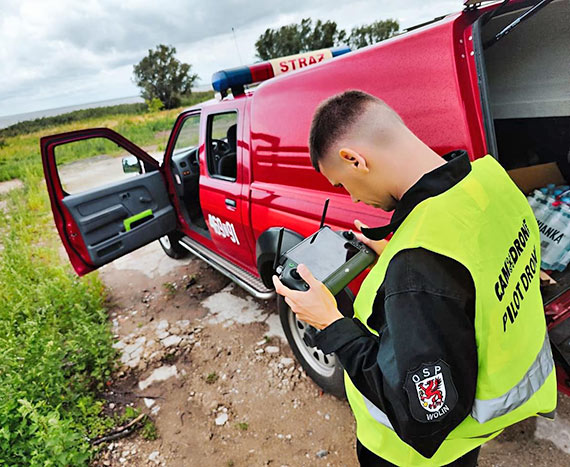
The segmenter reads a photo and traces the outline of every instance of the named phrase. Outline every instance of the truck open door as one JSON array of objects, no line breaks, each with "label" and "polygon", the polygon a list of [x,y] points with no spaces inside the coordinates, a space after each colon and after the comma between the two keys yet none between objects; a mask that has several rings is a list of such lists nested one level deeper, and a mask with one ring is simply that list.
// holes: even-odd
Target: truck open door
[{"label": "truck open door", "polygon": [[[159,163],[144,151],[117,133],[107,128],[94,128],[43,137],[40,142],[44,173],[56,227],[72,264],[78,275],[83,275],[175,230],[176,226],[176,213],[170,201]],[[68,164],[65,161],[84,159]],[[96,156],[86,162],[85,157]]]}]

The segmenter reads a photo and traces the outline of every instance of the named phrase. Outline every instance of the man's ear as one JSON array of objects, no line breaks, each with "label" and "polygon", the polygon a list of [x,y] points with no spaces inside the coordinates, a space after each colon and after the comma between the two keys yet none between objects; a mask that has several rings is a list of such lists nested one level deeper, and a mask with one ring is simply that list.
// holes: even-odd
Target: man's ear
[{"label": "man's ear", "polygon": [[358,152],[351,149],[347,147],[342,147],[338,154],[342,162],[350,165],[356,170],[368,172],[369,170],[366,159]]}]

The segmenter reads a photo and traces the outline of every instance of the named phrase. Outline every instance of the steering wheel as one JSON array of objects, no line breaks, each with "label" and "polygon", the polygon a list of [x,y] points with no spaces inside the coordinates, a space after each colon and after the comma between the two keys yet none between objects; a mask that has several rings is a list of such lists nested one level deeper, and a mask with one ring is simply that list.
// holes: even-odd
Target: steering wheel
[{"label": "steering wheel", "polygon": [[229,143],[220,139],[211,139],[213,155],[214,154],[216,158],[216,160],[230,151],[230,147]]}]

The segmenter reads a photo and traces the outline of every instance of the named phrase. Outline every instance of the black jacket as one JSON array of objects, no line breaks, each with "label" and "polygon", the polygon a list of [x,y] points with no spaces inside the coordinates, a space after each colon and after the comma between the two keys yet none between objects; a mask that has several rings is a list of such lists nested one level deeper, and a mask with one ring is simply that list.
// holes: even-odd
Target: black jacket
[{"label": "black jacket", "polygon": [[[402,250],[390,260],[383,284],[379,284],[371,315],[367,324],[379,333],[378,338],[356,319],[341,318],[317,334],[317,346],[325,353],[335,353],[360,392],[386,414],[399,437],[425,457],[432,457],[447,436],[470,412],[474,399],[477,376],[477,356],[474,325],[475,293],[473,282],[469,272],[464,266],[452,259],[421,248]],[[449,162],[426,174],[404,194],[397,205],[389,225],[373,229],[363,229],[363,234],[378,241],[397,228],[417,204],[452,187],[470,172],[471,166],[466,151],[455,151],[444,156]],[[415,383],[420,375],[430,374],[436,364],[445,388],[447,409],[438,411],[437,417],[422,405],[433,401],[421,400]]]}]

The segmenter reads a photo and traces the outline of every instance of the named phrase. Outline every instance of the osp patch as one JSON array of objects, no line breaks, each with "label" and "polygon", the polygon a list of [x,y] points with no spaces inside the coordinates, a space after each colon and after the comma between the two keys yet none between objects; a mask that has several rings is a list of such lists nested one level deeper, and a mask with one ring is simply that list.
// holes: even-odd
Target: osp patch
[{"label": "osp patch", "polygon": [[407,372],[406,379],[404,386],[408,396],[411,415],[418,421],[425,423],[436,421],[444,417],[455,407],[458,398],[456,389],[453,383],[449,366],[443,360],[439,360],[435,363],[422,364],[415,369]]}]

